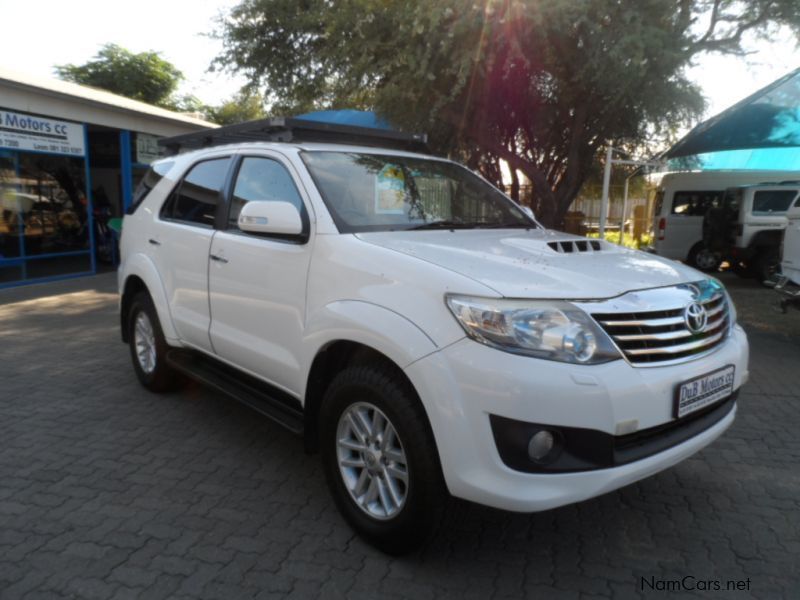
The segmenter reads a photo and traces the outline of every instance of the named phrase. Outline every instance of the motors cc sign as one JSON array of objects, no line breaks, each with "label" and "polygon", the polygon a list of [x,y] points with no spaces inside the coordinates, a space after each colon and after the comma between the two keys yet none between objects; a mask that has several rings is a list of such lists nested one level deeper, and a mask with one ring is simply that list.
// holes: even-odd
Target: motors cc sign
[{"label": "motors cc sign", "polygon": [[80,124],[56,120],[8,111],[0,110],[0,148],[21,151],[30,151],[77,156],[84,156],[85,152],[84,133],[84,126]]}]

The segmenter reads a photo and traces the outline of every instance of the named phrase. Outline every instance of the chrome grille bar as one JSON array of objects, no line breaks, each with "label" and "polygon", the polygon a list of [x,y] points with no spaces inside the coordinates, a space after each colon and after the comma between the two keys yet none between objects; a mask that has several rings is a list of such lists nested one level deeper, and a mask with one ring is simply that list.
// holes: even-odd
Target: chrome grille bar
[{"label": "chrome grille bar", "polygon": [[699,349],[714,345],[717,342],[723,337],[724,332],[720,332],[712,336],[693,342],[673,346],[659,347],[655,348],[637,349],[625,350],[628,355],[635,356],[653,354],[676,354]]},{"label": "chrome grille bar", "polygon": [[632,365],[655,365],[684,358],[688,360],[698,354],[707,352],[721,343],[727,337],[729,322],[729,309],[723,292],[718,292],[713,296],[700,302],[706,310],[707,321],[703,329],[698,332],[691,331],[684,316],[687,303],[692,301],[685,291],[682,299],[674,296],[671,304],[662,307],[652,303],[650,309],[639,312],[614,312],[592,313],[593,317],[610,336]]}]

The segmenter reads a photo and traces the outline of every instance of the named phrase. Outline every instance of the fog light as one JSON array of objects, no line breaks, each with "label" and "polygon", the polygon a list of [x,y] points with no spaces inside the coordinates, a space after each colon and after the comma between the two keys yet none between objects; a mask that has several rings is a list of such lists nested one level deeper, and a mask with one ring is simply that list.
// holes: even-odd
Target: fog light
[{"label": "fog light", "polygon": [[528,446],[528,454],[531,459],[536,462],[540,462],[550,454],[553,449],[555,442],[553,434],[546,430],[541,430],[531,437]]}]

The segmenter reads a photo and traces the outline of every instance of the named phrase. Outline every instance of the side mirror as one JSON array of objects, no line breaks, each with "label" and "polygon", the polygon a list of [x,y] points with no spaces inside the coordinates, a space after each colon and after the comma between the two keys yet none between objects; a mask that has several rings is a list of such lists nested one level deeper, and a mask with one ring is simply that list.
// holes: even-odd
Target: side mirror
[{"label": "side mirror", "polygon": [[532,219],[536,219],[535,218],[534,214],[531,208],[527,206],[520,206],[521,209],[526,215]]},{"label": "side mirror", "polygon": [[288,202],[278,201],[249,201],[242,209],[238,218],[238,226],[241,231],[252,233],[290,235],[298,235],[302,233],[303,227],[301,216],[296,206]]}]

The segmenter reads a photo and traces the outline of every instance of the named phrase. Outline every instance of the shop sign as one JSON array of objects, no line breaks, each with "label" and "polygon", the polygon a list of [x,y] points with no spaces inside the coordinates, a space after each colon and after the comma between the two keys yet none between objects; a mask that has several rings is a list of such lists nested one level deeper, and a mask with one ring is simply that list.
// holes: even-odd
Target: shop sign
[{"label": "shop sign", "polygon": [[146,134],[138,133],[136,135],[136,163],[149,164],[158,159],[160,155],[159,154],[158,137]]},{"label": "shop sign", "polygon": [[0,148],[23,151],[33,151],[54,154],[62,154],[76,156],[85,156],[85,150],[84,126],[80,124],[56,120],[3,110],[0,110]]}]

